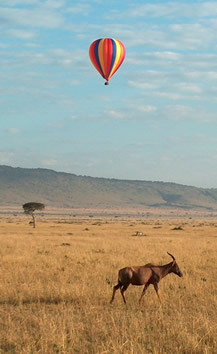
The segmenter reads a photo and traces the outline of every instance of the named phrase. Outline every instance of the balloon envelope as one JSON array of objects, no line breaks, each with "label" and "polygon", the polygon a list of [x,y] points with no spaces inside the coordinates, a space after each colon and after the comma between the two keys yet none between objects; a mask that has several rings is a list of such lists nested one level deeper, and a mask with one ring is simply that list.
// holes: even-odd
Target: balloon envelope
[{"label": "balloon envelope", "polygon": [[107,80],[107,84],[110,79],[118,69],[122,63],[125,57],[125,48],[121,41],[115,39],[105,38],[95,40],[90,46],[89,53],[90,59],[92,63],[103,78]]}]

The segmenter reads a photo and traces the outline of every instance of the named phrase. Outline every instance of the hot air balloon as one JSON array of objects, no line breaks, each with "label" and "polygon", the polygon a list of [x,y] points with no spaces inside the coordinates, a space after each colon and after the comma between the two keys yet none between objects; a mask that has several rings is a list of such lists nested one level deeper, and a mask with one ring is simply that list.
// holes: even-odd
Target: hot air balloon
[{"label": "hot air balloon", "polygon": [[110,79],[118,69],[122,63],[124,59],[125,55],[125,48],[123,44],[119,40],[115,39],[105,38],[95,40],[90,46],[89,53],[90,59],[92,63],[103,78],[106,79],[105,85],[108,85]]}]

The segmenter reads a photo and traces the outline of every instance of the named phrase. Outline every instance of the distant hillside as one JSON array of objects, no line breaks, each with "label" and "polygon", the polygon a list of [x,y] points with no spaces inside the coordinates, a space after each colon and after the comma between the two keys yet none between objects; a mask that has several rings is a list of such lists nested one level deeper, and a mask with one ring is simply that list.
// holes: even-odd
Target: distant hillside
[{"label": "distant hillside", "polygon": [[102,178],[96,178],[59,172],[47,169],[37,169],[15,168],[4,166],[0,166],[0,205],[4,206],[15,205],[21,205],[30,201],[38,201],[44,203],[49,207],[68,208],[132,208],[144,206],[153,207],[174,207],[191,209],[198,208],[217,209],[217,189],[205,189],[171,183],[144,181],[123,180]]}]

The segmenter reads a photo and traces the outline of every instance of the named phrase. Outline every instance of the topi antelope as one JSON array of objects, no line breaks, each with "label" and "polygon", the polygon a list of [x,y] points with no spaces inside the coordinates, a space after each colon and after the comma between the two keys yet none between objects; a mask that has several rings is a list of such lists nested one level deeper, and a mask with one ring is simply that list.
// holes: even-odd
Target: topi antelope
[{"label": "topi antelope", "polygon": [[158,284],[162,278],[170,273],[174,273],[180,277],[184,276],[183,275],[179,268],[173,255],[167,252],[171,256],[173,261],[165,265],[159,266],[154,265],[150,263],[143,266],[126,267],[119,270],[118,277],[118,284],[114,286],[113,291],[112,297],[110,303],[112,303],[114,299],[116,292],[119,288],[124,302],[126,305],[125,292],[130,284],[139,286],[144,285],[144,286],[139,302],[140,303],[146,291],[151,283],[154,287],[160,301],[160,297],[158,289]]}]

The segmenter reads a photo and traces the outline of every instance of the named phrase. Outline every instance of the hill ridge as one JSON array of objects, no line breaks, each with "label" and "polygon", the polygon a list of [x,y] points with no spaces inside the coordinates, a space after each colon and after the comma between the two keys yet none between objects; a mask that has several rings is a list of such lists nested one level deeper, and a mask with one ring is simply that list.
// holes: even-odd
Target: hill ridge
[{"label": "hill ridge", "polygon": [[0,165],[0,205],[21,205],[29,201],[39,201],[51,207],[66,208],[115,208],[155,207],[162,208],[164,207],[194,209],[193,208],[217,209],[217,189],[213,188],[202,188],[170,182],[136,180],[83,176],[65,172],[58,172],[54,170],[45,168],[29,168],[13,167],[5,165]]}]

